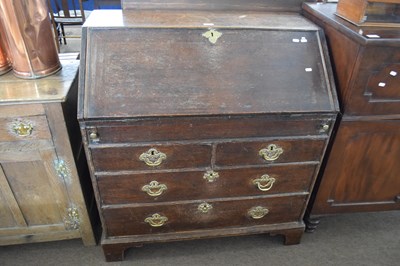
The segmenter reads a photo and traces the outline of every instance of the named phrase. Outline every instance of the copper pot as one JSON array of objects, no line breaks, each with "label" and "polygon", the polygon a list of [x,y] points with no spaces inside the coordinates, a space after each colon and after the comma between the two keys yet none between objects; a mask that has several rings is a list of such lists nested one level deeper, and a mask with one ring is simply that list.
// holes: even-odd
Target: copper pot
[{"label": "copper pot", "polygon": [[52,26],[49,15],[49,11],[45,0],[0,0],[0,22],[4,27],[6,40],[7,40],[11,57],[14,74],[18,77],[30,79],[38,78],[50,75],[58,71],[61,67],[59,59]]},{"label": "copper pot", "polygon": [[4,31],[1,24],[0,25],[0,75],[7,73],[10,69],[11,71],[11,61],[10,59],[8,50],[6,45],[7,45],[5,38]]}]

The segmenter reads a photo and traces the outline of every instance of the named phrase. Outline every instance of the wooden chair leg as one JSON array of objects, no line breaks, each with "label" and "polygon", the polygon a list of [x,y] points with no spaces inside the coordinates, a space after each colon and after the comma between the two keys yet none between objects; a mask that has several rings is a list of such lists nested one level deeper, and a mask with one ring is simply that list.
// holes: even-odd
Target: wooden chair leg
[{"label": "wooden chair leg", "polygon": [[61,28],[61,35],[64,41],[65,46],[67,44],[65,34],[64,25],[61,23],[60,22]]}]

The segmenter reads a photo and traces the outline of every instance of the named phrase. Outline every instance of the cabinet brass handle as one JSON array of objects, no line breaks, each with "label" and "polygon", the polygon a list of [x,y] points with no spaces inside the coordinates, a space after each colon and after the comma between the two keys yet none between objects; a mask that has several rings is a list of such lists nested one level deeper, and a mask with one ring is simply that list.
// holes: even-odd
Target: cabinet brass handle
[{"label": "cabinet brass handle", "polygon": [[154,167],[160,165],[164,159],[165,160],[167,157],[165,153],[160,152],[154,148],[150,148],[147,152],[142,153],[139,158],[140,160],[145,162],[146,164],[146,165]]},{"label": "cabinet brass handle", "polygon": [[211,171],[207,171],[203,176],[203,178],[207,180],[207,181],[211,183],[212,182],[214,182],[218,177],[219,179],[219,174],[217,172],[210,170]]},{"label": "cabinet brass handle", "polygon": [[198,210],[203,213],[207,213],[213,208],[211,204],[205,202],[200,204],[199,203]]},{"label": "cabinet brass handle", "polygon": [[146,192],[149,196],[155,197],[161,195],[166,189],[167,191],[167,186],[164,184],[160,184],[159,182],[155,181],[151,181],[149,184],[145,185],[142,187],[142,191]]},{"label": "cabinet brass handle", "polygon": [[248,212],[248,215],[254,219],[260,219],[264,217],[264,216],[268,214],[269,210],[268,209],[261,206],[251,208]]},{"label": "cabinet brass handle", "polygon": [[156,213],[151,216],[152,217],[148,217],[143,221],[149,224],[150,226],[155,227],[160,227],[164,225],[168,220],[168,218],[157,213]]},{"label": "cabinet brass handle", "polygon": [[97,131],[95,130],[93,130],[89,132],[89,137],[92,142],[99,142],[100,138],[99,140],[99,135]]},{"label": "cabinet brass handle", "polygon": [[277,160],[282,153],[283,153],[283,149],[277,145],[275,144],[271,144],[267,146],[267,148],[262,149],[259,151],[259,155],[264,159],[267,161],[273,161]]},{"label": "cabinet brass handle", "polygon": [[17,121],[12,125],[12,129],[15,134],[19,136],[24,137],[31,135],[34,128],[32,123],[28,121]]},{"label": "cabinet brass handle", "polygon": [[267,174],[266,174],[264,175],[263,175],[259,178],[253,180],[253,184],[257,186],[259,190],[264,191],[268,191],[273,187],[274,183],[276,180],[275,178],[271,177]]}]

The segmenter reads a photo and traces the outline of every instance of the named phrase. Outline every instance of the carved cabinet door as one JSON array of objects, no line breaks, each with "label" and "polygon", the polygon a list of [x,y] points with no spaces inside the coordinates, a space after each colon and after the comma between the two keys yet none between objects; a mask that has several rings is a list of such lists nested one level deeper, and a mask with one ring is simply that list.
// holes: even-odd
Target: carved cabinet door
[{"label": "carved cabinet door", "polygon": [[3,242],[9,244],[13,243],[26,242],[28,238],[33,238],[32,241],[44,241],[53,234],[59,234],[74,229],[75,224],[73,210],[69,203],[69,198],[66,187],[68,181],[68,167],[64,161],[58,159],[55,148],[43,146],[38,149],[26,150],[21,151],[16,147],[6,152],[0,152],[0,244]]}]

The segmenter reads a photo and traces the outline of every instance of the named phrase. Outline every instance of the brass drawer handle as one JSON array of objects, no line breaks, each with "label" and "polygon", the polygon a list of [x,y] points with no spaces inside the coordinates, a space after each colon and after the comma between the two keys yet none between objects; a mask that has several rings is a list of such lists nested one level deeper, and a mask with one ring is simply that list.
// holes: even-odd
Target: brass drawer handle
[{"label": "brass drawer handle", "polygon": [[142,187],[142,191],[146,192],[149,196],[155,197],[161,195],[166,189],[167,191],[167,187],[165,184],[161,184],[156,181],[151,181],[149,184],[145,185]]},{"label": "brass drawer handle", "polygon": [[91,130],[89,133],[89,137],[92,142],[98,142],[100,141],[98,132],[95,130]]},{"label": "brass drawer handle", "polygon": [[199,203],[198,210],[203,213],[207,213],[213,208],[212,205],[209,204],[205,202],[200,204]]},{"label": "brass drawer handle", "polygon": [[259,155],[265,159],[267,161],[273,161],[277,160],[282,153],[283,153],[283,149],[277,145],[275,144],[271,144],[267,146],[267,148],[262,149],[259,151]]},{"label": "brass drawer handle", "polygon": [[274,183],[276,180],[275,178],[271,177],[267,174],[263,175],[261,177],[254,180],[253,179],[253,184],[257,186],[259,190],[264,191],[268,191],[272,188]]},{"label": "brass drawer handle", "polygon": [[212,182],[216,181],[217,178],[219,178],[219,174],[217,172],[210,170],[211,171],[207,171],[203,176],[203,178],[207,180],[207,181],[211,183]]},{"label": "brass drawer handle", "polygon": [[28,121],[24,121],[18,120],[13,123],[12,128],[13,132],[17,135],[21,137],[25,137],[31,135],[34,128],[32,123]]},{"label": "brass drawer handle", "polygon": [[269,213],[269,210],[266,208],[259,206],[251,208],[248,212],[248,215],[254,219],[260,219],[262,218]]},{"label": "brass drawer handle", "polygon": [[146,164],[146,165],[154,167],[160,165],[164,159],[165,160],[167,157],[165,153],[160,152],[154,148],[150,148],[147,152],[142,153],[139,158],[140,160],[145,162]]},{"label": "brass drawer handle", "polygon": [[160,227],[164,225],[168,220],[168,218],[157,213],[156,213],[151,216],[152,217],[147,217],[144,221],[150,225],[150,226],[155,227]]}]

